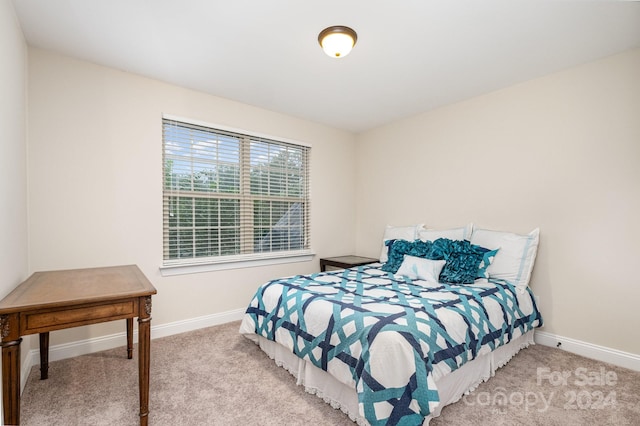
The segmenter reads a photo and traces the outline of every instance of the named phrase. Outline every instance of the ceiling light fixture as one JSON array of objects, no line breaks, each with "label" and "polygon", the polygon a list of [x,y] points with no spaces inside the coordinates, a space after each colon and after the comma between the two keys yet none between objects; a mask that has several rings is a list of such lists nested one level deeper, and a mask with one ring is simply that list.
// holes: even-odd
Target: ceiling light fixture
[{"label": "ceiling light fixture", "polygon": [[319,43],[327,55],[334,58],[340,58],[349,54],[357,40],[357,33],[352,29],[345,26],[331,26],[321,31],[318,38]]}]

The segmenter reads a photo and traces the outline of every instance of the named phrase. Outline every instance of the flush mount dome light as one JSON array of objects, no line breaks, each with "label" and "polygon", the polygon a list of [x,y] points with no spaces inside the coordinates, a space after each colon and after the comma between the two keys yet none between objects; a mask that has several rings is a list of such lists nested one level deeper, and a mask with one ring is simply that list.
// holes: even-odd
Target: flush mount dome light
[{"label": "flush mount dome light", "polygon": [[340,58],[349,54],[357,40],[357,33],[352,29],[345,26],[331,26],[321,31],[318,37],[319,43],[327,55],[334,58]]}]

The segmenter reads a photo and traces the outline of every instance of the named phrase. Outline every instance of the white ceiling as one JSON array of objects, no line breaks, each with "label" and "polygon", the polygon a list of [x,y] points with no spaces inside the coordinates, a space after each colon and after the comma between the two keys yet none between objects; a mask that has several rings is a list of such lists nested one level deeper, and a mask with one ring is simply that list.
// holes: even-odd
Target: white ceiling
[{"label": "white ceiling", "polygon": [[[620,1],[491,0],[155,0],[13,0],[28,44],[223,97],[358,133],[389,122],[636,47],[640,47],[640,2]],[[351,54],[343,59],[328,58],[318,45],[317,34],[330,25],[348,25],[358,32],[358,42]]]}]

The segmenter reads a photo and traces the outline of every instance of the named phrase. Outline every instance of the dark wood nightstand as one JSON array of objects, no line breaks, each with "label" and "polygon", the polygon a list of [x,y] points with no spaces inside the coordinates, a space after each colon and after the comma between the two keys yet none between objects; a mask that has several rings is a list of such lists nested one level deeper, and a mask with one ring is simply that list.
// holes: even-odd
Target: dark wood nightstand
[{"label": "dark wood nightstand", "polygon": [[379,261],[379,259],[357,256],[350,255],[346,256],[342,256],[327,258],[320,258],[320,266],[321,272],[326,271],[326,267],[330,266],[338,268],[344,268],[344,269],[367,264],[377,262]]}]

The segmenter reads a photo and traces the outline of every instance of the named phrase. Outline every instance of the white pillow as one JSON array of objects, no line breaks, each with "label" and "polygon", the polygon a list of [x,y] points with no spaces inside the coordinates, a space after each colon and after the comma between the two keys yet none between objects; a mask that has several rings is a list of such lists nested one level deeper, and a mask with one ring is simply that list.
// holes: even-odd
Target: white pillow
[{"label": "white pillow", "polygon": [[383,263],[387,262],[388,258],[388,249],[384,242],[395,239],[404,240],[412,242],[418,239],[418,231],[423,228],[423,223],[418,225],[404,226],[393,226],[387,225],[383,235],[382,246],[380,257],[380,262]]},{"label": "white pillow", "polygon": [[412,280],[423,280],[429,282],[438,282],[439,276],[446,262],[445,260],[433,260],[406,255],[396,274],[410,278]]},{"label": "white pillow", "polygon": [[434,241],[440,238],[446,238],[452,240],[470,240],[472,233],[473,228],[473,224],[469,223],[466,227],[455,228],[446,230],[441,230],[429,229],[419,230],[418,235],[419,239],[423,241]]},{"label": "white pillow", "polygon": [[486,271],[489,278],[505,280],[519,287],[527,287],[535,261],[539,239],[539,228],[537,228],[526,235],[521,235],[513,233],[479,229],[474,230],[471,239],[471,243],[477,245],[490,249],[490,250],[499,249],[493,261]]}]

